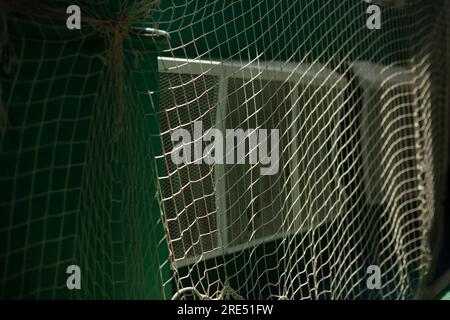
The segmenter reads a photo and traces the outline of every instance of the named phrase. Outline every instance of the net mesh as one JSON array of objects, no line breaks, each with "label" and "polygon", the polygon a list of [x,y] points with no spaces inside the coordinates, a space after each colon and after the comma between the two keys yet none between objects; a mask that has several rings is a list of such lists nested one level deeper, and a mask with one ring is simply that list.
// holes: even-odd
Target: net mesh
[{"label": "net mesh", "polygon": [[[71,1],[1,1],[0,156],[0,296],[10,298],[337,299],[407,299],[420,297],[427,279],[433,275],[435,255],[439,250],[439,221],[442,216],[447,148],[449,92],[450,6],[444,1],[327,1],[323,0],[177,1]],[[82,30],[66,29],[67,6],[74,4],[81,8]],[[81,267],[81,290],[69,290],[66,285],[68,265]],[[156,30],[139,33],[144,26],[168,31],[170,46],[163,49]],[[380,30],[367,27],[375,5],[380,11]],[[373,289],[368,283],[373,265],[380,269],[379,288]],[[183,154],[185,162],[175,163],[173,154]]]}]

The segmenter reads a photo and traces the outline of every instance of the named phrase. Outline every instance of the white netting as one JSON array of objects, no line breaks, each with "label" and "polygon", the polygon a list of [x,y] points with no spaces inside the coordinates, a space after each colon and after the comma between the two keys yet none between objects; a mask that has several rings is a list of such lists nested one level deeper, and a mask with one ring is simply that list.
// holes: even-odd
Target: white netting
[{"label": "white netting", "polygon": [[[165,298],[232,299],[338,299],[411,298],[419,296],[431,271],[439,239],[433,239],[435,223],[441,215],[447,150],[449,90],[450,6],[443,1],[383,1],[273,0],[101,1],[93,5],[84,1],[1,1],[0,156],[0,275],[1,297]],[[65,6],[79,4],[83,17],[83,30],[67,32]],[[66,290],[66,266],[79,265],[83,273],[82,291]],[[381,14],[381,29],[370,29],[367,24],[370,5],[376,5]],[[372,265],[380,268],[380,289],[371,289],[367,283]],[[157,53],[163,33],[146,30],[137,27],[157,27],[170,35],[170,46]],[[181,164],[174,161],[176,154],[186,156]],[[218,140],[223,139],[222,158]]]},{"label": "white netting", "polygon": [[[160,59],[161,81],[161,101],[164,174],[159,180],[162,187],[162,206],[169,238],[173,277],[169,283],[176,293],[175,298],[197,297],[224,298],[224,292],[233,292],[235,296],[253,299],[280,298],[411,298],[419,294],[431,262],[429,238],[433,217],[441,212],[440,208],[445,160],[447,105],[445,101],[448,83],[442,64],[447,65],[445,52],[448,41],[448,13],[444,9],[438,18],[439,3],[380,1],[382,25],[380,30],[369,30],[366,26],[368,4],[361,1],[211,1],[206,4],[189,1],[183,4],[174,2],[164,4],[159,17],[160,27],[170,32],[172,48],[165,51]],[[194,154],[196,141],[207,137],[207,129],[218,128],[225,134],[225,129],[279,129],[279,168],[275,175],[261,175],[261,163],[249,162],[254,147],[248,135],[245,144],[245,164],[172,163],[171,154],[180,140],[171,138],[182,127],[192,135],[189,150]],[[370,290],[367,286],[369,265],[377,265],[381,271],[381,290]],[[203,134],[195,136],[194,124],[202,120]],[[236,152],[238,147],[224,152]],[[206,147],[209,140],[200,142]]]}]

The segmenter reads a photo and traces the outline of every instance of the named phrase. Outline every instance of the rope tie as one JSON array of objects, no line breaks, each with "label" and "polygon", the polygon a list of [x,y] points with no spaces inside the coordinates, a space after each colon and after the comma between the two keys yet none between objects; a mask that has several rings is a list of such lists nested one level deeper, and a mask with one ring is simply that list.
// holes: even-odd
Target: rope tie
[{"label": "rope tie", "polygon": [[123,44],[125,40],[129,35],[129,31],[130,19],[126,15],[120,18],[119,18],[117,22],[104,21],[88,18],[84,20],[104,39],[106,47],[105,58],[105,63],[107,70],[106,81],[109,81],[113,90],[114,97],[113,98],[114,109],[113,138],[117,139],[122,127],[121,125],[124,117],[126,102],[125,96],[124,61],[125,57],[124,56]]}]

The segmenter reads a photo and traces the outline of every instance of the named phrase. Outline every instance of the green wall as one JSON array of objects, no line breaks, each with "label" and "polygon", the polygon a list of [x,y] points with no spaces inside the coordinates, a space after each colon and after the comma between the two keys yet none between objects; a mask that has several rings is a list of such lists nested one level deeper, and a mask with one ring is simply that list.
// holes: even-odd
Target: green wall
[{"label": "green wall", "polygon": [[307,55],[306,61],[317,59],[321,61],[348,59],[353,60],[369,60],[387,63],[404,58],[405,39],[398,38],[398,26],[409,26],[408,18],[396,9],[382,8],[382,30],[369,30],[366,26],[368,4],[362,1],[348,0],[276,0],[256,0],[234,1],[225,0],[209,1],[196,0],[192,1],[174,1],[161,1],[161,12],[155,13],[154,19],[159,21],[159,28],[171,32],[171,43],[173,50],[169,53],[181,57],[201,57],[205,59],[254,59],[259,55],[261,60],[285,60],[300,61]]},{"label": "green wall", "polygon": [[[167,259],[168,251],[162,239],[164,234],[157,193],[157,177],[162,166],[154,158],[160,151],[157,55],[163,43],[152,42],[152,37],[125,36],[123,61],[124,69],[122,86],[127,102],[125,106],[117,106],[118,89],[111,77],[111,70],[118,66],[105,63],[112,50],[98,34],[86,28],[80,33],[76,31],[69,32],[60,21],[41,21],[19,16],[8,16],[8,36],[18,57],[10,73],[1,68],[2,103],[8,107],[8,126],[0,142],[0,277],[0,298],[163,298],[164,294],[161,279],[170,277],[168,266],[160,270],[161,263]],[[81,290],[71,291],[66,288],[66,268],[73,264],[81,267]],[[124,107],[120,126],[113,125],[121,111],[117,108]]]}]

